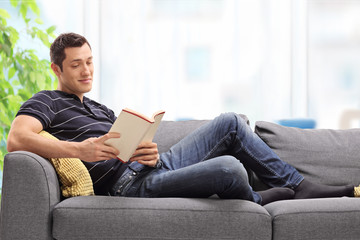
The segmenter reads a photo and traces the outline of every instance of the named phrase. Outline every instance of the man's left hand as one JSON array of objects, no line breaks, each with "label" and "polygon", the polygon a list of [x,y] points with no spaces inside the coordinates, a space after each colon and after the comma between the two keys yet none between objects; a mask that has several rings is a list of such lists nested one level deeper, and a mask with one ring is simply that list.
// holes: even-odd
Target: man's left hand
[{"label": "man's left hand", "polygon": [[152,142],[144,142],[140,144],[136,150],[133,155],[130,159],[131,162],[137,161],[141,164],[146,165],[154,168],[159,160],[159,155],[158,151],[157,144]]}]

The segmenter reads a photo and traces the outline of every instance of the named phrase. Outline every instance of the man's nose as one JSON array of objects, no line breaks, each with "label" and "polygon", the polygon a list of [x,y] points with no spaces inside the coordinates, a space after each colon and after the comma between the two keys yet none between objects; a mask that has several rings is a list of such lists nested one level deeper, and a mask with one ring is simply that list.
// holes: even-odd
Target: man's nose
[{"label": "man's nose", "polygon": [[86,65],[84,65],[82,73],[84,75],[89,75],[90,73],[90,67]]}]

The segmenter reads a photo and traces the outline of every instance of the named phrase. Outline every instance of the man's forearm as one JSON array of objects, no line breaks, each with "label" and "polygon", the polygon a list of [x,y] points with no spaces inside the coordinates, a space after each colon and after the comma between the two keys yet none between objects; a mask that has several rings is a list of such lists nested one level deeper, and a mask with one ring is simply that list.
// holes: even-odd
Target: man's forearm
[{"label": "man's forearm", "polygon": [[78,143],[74,142],[61,141],[53,139],[49,139],[40,135],[35,133],[28,133],[24,134],[15,132],[10,135],[8,139],[7,148],[9,152],[16,151],[27,151],[35,153],[46,158],[59,157],[73,157],[71,158],[79,157],[79,152]]},{"label": "man's forearm", "polygon": [[7,148],[9,152],[22,150],[25,151],[30,151],[46,158],[57,158],[62,157],[75,158],[79,158],[84,161],[91,162],[106,160],[117,157],[119,151],[112,147],[105,145],[105,141],[111,138],[119,138],[121,134],[115,133],[108,133],[97,138],[90,138],[80,142],[72,142],[49,139],[39,134],[43,129],[43,127],[39,120],[29,116],[21,115],[14,119],[7,141]]}]

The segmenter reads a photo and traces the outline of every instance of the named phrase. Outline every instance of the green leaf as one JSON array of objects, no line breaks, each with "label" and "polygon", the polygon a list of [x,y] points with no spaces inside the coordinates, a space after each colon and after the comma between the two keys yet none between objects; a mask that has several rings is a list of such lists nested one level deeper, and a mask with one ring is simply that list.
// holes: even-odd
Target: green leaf
[{"label": "green leaf", "polygon": [[10,0],[10,2],[13,7],[17,7],[19,2],[19,0]]},{"label": "green leaf", "polygon": [[41,89],[45,89],[46,85],[46,79],[43,74],[42,74],[38,72],[37,72],[35,76],[36,76],[36,80],[38,88]]},{"label": "green leaf", "polygon": [[49,43],[48,35],[43,32],[42,32],[40,29],[37,33],[38,38],[42,41],[44,45],[49,46],[50,46],[50,41]]},{"label": "green leaf", "polygon": [[13,80],[12,83],[13,86],[19,86],[20,84],[21,83],[17,80]]},{"label": "green leaf", "polygon": [[32,83],[36,83],[36,73],[34,72],[30,72],[29,76],[30,80]]},{"label": "green leaf", "polygon": [[22,74],[24,71],[24,69],[22,65],[17,61],[15,63],[15,67],[20,74]]},{"label": "green leaf", "polygon": [[6,98],[8,98],[9,102],[10,109],[13,109],[17,111],[19,109],[20,105],[23,100],[20,96],[16,95],[10,95]]},{"label": "green leaf", "polygon": [[15,67],[11,67],[9,70],[8,76],[8,80],[11,80],[9,79],[13,78],[14,74],[15,76],[16,71]]},{"label": "green leaf", "polygon": [[2,34],[3,44],[2,44],[0,49],[2,49],[5,53],[8,56],[6,57],[10,57],[12,54],[12,44],[10,40],[8,35],[5,32]]},{"label": "green leaf", "polygon": [[4,9],[1,9],[0,7],[0,17],[3,18],[9,19],[10,18],[10,14]]},{"label": "green leaf", "polygon": [[[40,10],[35,0],[7,0],[16,10],[26,25],[25,30],[19,30],[18,26],[5,20],[11,18],[10,11],[0,8],[0,135],[0,169],[3,163],[3,157],[6,153],[6,140],[11,123],[24,100],[28,99],[34,94],[40,90],[45,89],[50,89],[57,84],[55,77],[51,70],[49,60],[39,58],[37,51],[28,46],[38,46],[38,39],[42,42],[40,47],[47,50],[50,45],[49,39],[57,37],[54,33],[57,27],[53,26],[46,26],[43,31],[36,26],[45,24],[40,17]],[[21,32],[21,37],[35,42],[30,42],[26,46],[17,44],[20,36]]]},{"label": "green leaf", "polygon": [[22,96],[22,99],[29,99],[32,95],[32,93],[27,90],[23,89],[19,89],[18,94],[21,98]]},{"label": "green leaf", "polygon": [[[0,165],[0,171],[3,171],[3,160],[7,152],[5,147],[4,150],[0,151],[0,160],[1,158]],[[0,193],[0,197],[1,199],[1,195]]]},{"label": "green leaf", "polygon": [[25,21],[27,13],[27,8],[26,4],[22,3],[21,2],[20,9],[20,13]]},{"label": "green leaf", "polygon": [[35,1],[35,0],[31,1],[28,3],[28,4],[31,10],[38,16],[40,16],[40,10],[37,5]]},{"label": "green leaf", "polygon": [[36,23],[42,25],[43,23],[42,19],[38,18],[36,18],[35,21]]},{"label": "green leaf", "polygon": [[17,42],[19,38],[19,34],[17,30],[16,29],[12,27],[8,27],[7,30],[9,33],[9,37],[12,44],[13,47]]},{"label": "green leaf", "polygon": [[11,46],[10,46],[6,44],[0,44],[0,51],[2,50],[8,57],[11,56],[11,50],[12,52]]},{"label": "green leaf", "polygon": [[2,83],[2,87],[3,87],[9,91],[13,90],[12,89],[12,88],[11,84],[7,81],[3,82]]},{"label": "green leaf", "polygon": [[[5,111],[1,111],[0,114],[0,121],[4,124],[8,126],[12,125],[11,124],[11,120],[9,120],[9,115],[8,117],[5,113]],[[6,109],[3,103],[0,102],[0,109]]]},{"label": "green leaf", "polygon": [[49,27],[46,31],[49,35],[53,33],[56,29],[56,26],[52,26],[50,27]]},{"label": "green leaf", "polygon": [[0,32],[4,31],[4,27],[8,24],[7,23],[6,19],[1,17],[1,14],[0,17]]}]

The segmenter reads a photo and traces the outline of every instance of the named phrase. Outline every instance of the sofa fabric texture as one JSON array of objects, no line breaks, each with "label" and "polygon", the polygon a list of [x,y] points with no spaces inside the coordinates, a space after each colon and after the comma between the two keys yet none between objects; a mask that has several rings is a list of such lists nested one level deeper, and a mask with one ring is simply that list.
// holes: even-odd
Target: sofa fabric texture
[{"label": "sofa fabric texture", "polygon": [[86,198],[86,202],[84,197],[71,198],[61,202],[55,208],[53,214],[54,221],[53,234],[56,239],[175,239],[237,239],[240,235],[245,239],[254,239],[254,235],[259,239],[271,239],[271,217],[266,210],[259,205],[249,202],[233,200],[207,199],[165,198],[133,198],[111,197],[95,196]]},{"label": "sofa fabric texture", "polygon": [[360,215],[360,200],[357,198],[347,198],[342,198],[314,199],[298,200],[294,200],[274,202],[264,206],[272,217],[273,227],[273,239],[277,239],[286,240],[290,239],[294,240],[315,239],[323,240],[334,239],[359,239],[360,233],[359,225]]},{"label": "sofa fabric texture", "polygon": [[[57,174],[49,161],[35,154],[27,152],[14,152],[6,155],[4,163],[3,188],[0,217],[0,239],[126,239],[336,239],[359,239],[360,231],[358,224],[360,220],[360,198],[339,198],[292,200],[274,202],[264,206],[246,200],[224,200],[216,198],[202,199],[178,198],[132,198],[101,196],[81,196],[62,199]],[[256,122],[255,132],[284,160],[295,166],[307,178],[315,182],[327,184],[360,184],[358,174],[360,167],[358,158],[360,149],[356,146],[359,140],[359,129],[343,130],[304,130],[282,126],[266,122]],[[176,122],[168,121],[162,122],[154,139],[157,143],[160,152],[166,151],[174,144],[207,121],[193,120]],[[267,188],[254,174],[249,174],[249,180],[254,189]]]}]

